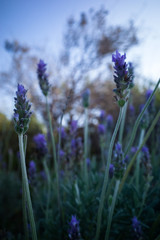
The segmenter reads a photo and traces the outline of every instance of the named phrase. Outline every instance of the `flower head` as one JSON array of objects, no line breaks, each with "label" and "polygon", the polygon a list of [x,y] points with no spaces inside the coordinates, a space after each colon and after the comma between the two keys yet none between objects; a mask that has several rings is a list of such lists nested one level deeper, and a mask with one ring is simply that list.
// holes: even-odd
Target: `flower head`
[{"label": "flower head", "polygon": [[29,176],[29,180],[32,181],[34,180],[36,172],[36,165],[34,161],[30,161],[29,164],[28,172]]},{"label": "flower head", "polygon": [[75,134],[77,130],[78,126],[78,121],[74,120],[72,120],[70,126],[70,130],[71,134]]},{"label": "flower head", "polygon": [[82,98],[83,106],[84,108],[88,108],[89,104],[90,93],[90,89],[87,88],[82,94]]},{"label": "flower head", "polygon": [[23,85],[18,84],[18,88],[16,92],[15,102],[15,106],[13,118],[15,126],[15,129],[18,134],[25,134],[29,127],[30,117],[32,113],[30,110],[31,106],[31,105],[27,99],[26,100],[26,95],[27,91],[24,87]]},{"label": "flower head", "polygon": [[110,164],[109,171],[109,177],[112,178],[114,174],[114,165],[112,164]]},{"label": "flower head", "polygon": [[39,84],[42,91],[45,97],[46,96],[47,96],[49,91],[50,85],[49,87],[48,75],[46,73],[46,67],[47,63],[46,65],[43,60],[40,60],[38,64],[37,65],[37,73],[39,81]]},{"label": "flower head", "polygon": [[115,68],[114,75],[114,79],[117,88],[113,90],[116,94],[116,100],[117,100],[120,107],[124,106],[124,105],[128,98],[128,94],[127,90],[133,86],[133,73],[131,64],[129,64],[129,69],[127,63],[125,62],[126,56],[126,54],[122,55],[117,51],[116,50],[116,54],[112,54],[112,62],[114,62],[114,70]]},{"label": "flower head", "polygon": [[136,240],[136,239],[139,240],[142,236],[142,231],[141,224],[135,215],[132,219],[132,223],[133,235],[135,239]]},{"label": "flower head", "polygon": [[106,119],[107,123],[107,128],[110,129],[113,127],[113,116],[110,114],[108,114]]},{"label": "flower head", "polygon": [[100,135],[104,135],[105,133],[105,126],[103,124],[99,124],[98,127],[98,132]]},{"label": "flower head", "polygon": [[114,175],[117,179],[121,179],[126,168],[126,159],[124,159],[124,155],[122,150],[122,146],[118,141],[115,146],[115,148],[113,156],[114,173]]},{"label": "flower head", "polygon": [[72,215],[71,220],[69,224],[69,229],[68,233],[69,239],[74,240],[80,240],[81,237],[80,233],[79,222],[76,217],[77,216]]},{"label": "flower head", "polygon": [[47,147],[47,143],[44,135],[39,133],[40,134],[38,134],[33,137],[33,140],[36,146],[37,151],[40,156],[40,157],[44,157],[47,153],[48,151]]}]

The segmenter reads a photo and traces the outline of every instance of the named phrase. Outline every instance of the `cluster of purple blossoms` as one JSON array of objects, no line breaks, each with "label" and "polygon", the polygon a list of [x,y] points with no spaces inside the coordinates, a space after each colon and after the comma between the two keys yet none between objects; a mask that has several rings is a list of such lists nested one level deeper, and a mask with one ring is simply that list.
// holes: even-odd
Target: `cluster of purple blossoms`
[{"label": "cluster of purple blossoms", "polygon": [[132,219],[132,233],[135,240],[139,240],[142,239],[142,231],[141,224],[135,215]]},{"label": "cluster of purple blossoms", "polygon": [[148,147],[144,146],[143,145],[141,152],[142,150],[141,160],[142,158],[142,164],[144,165],[145,169],[145,175],[147,176],[152,175],[152,167],[150,159],[150,155]]},{"label": "cluster of purple blossoms", "polygon": [[38,154],[40,157],[44,157],[47,153],[48,151],[47,147],[47,143],[44,135],[39,133],[40,134],[35,135],[33,138],[34,143],[35,143]]},{"label": "cluster of purple blossoms", "polygon": [[46,65],[43,60],[40,60],[38,64],[37,65],[37,73],[39,81],[39,84],[42,91],[45,97],[46,96],[47,96],[49,91],[50,85],[49,86],[48,75],[46,73],[46,67],[47,63]]},{"label": "cluster of purple blossoms", "polygon": [[67,135],[64,127],[60,127],[62,128],[58,128],[58,131],[61,135],[61,139],[66,139],[66,137]]},{"label": "cluster of purple blossoms", "polygon": [[15,129],[18,134],[25,134],[29,127],[30,117],[32,113],[30,110],[31,106],[31,105],[27,99],[26,100],[26,95],[27,91],[24,87],[23,85],[18,84],[18,90],[16,92],[15,102],[15,106],[13,118],[15,126]]},{"label": "cluster of purple blossoms", "polygon": [[70,126],[70,131],[71,135],[75,135],[76,132],[78,128],[78,121],[74,120],[72,120]]},{"label": "cluster of purple blossoms", "polygon": [[113,125],[113,116],[110,114],[108,114],[106,119],[107,123],[107,129],[112,129]]},{"label": "cluster of purple blossoms", "polygon": [[84,108],[88,108],[89,106],[90,93],[90,89],[87,88],[82,94],[82,103]]},{"label": "cluster of purple blossoms", "polygon": [[124,155],[122,150],[122,146],[119,142],[117,143],[116,143],[114,152],[113,153],[113,159],[114,171],[114,175],[117,179],[121,179],[123,176],[124,172],[126,168],[126,159],[124,159]]},{"label": "cluster of purple blossoms", "polygon": [[69,224],[69,226],[68,235],[70,240],[80,240],[81,238],[80,231],[79,222],[76,217],[77,216],[72,215],[71,220]]},{"label": "cluster of purple blossoms", "polygon": [[34,161],[30,161],[29,164],[28,172],[29,176],[29,181],[31,182],[35,179],[36,171],[36,165]]},{"label": "cluster of purple blossoms", "polygon": [[122,55],[117,51],[116,50],[116,54],[112,54],[112,63],[113,61],[115,65],[114,66],[115,71],[114,72],[114,79],[117,88],[113,90],[116,94],[115,98],[116,98],[120,107],[123,107],[128,98],[128,94],[127,90],[133,87],[133,68],[131,64],[130,63],[128,68],[128,64],[125,62],[126,56],[126,54]]},{"label": "cluster of purple blossoms", "polygon": [[99,124],[98,127],[98,132],[100,135],[104,135],[105,133],[105,125],[101,124]]},{"label": "cluster of purple blossoms", "polygon": [[82,142],[82,138],[81,137],[77,137],[77,138],[71,140],[71,155],[73,156],[80,155],[82,153],[82,149],[83,145]]}]

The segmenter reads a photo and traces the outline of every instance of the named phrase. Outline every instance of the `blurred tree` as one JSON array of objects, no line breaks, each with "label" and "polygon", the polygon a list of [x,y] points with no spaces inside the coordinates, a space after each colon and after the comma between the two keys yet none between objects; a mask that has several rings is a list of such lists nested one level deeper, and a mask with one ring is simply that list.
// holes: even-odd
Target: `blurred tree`
[{"label": "blurred tree", "polygon": [[[109,58],[113,52],[117,49],[125,51],[139,43],[138,42],[137,31],[132,21],[126,26],[109,26],[107,22],[108,11],[103,7],[98,10],[89,9],[89,12],[81,14],[79,19],[75,20],[73,17],[68,20],[64,37],[64,49],[60,55],[59,61],[57,65],[52,67],[52,71],[49,72],[50,78],[53,74],[54,84],[51,89],[50,100],[52,113],[54,112],[55,121],[61,113],[63,108],[67,111],[72,109],[73,103],[77,110],[83,111],[78,107],[80,106],[79,102],[83,88],[90,85],[94,86],[91,80],[96,79],[96,88],[93,94],[97,89],[97,93],[91,97],[93,98],[98,96],[98,101],[101,99],[99,90],[103,87],[101,80],[109,79],[109,70],[111,70],[111,59]],[[41,113],[45,119],[46,115],[45,102],[39,98],[42,97],[38,84],[38,80],[36,74],[36,65],[39,60],[33,49],[16,41],[11,42],[6,40],[5,46],[6,50],[11,53],[12,58],[11,69],[7,72],[0,72],[0,80],[7,92],[11,93],[12,95],[16,88],[18,82],[24,84],[29,90],[30,97],[35,111]],[[100,102],[97,103],[97,99],[93,100],[95,108],[102,103]],[[68,100],[66,106],[66,99],[70,99]],[[48,61],[48,67],[50,64]]]}]

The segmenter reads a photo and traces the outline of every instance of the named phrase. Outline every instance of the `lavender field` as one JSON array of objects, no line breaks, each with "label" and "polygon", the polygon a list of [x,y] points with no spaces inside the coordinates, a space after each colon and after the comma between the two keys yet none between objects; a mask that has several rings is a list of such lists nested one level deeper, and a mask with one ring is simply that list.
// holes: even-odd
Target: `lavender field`
[{"label": "lavender field", "polygon": [[[107,23],[108,11],[104,6],[97,10],[91,9],[87,13],[82,12],[79,18],[70,17],[67,22],[66,29],[63,38],[63,49],[59,56],[58,60],[52,56],[50,47],[49,54],[43,49],[39,49],[38,44],[35,48],[16,40],[5,40],[4,48],[9,57],[10,69],[0,70],[1,92],[0,131],[0,240],[160,240],[160,79],[154,80],[143,76],[136,54],[130,55],[130,49],[139,45],[139,33],[133,21],[123,26]],[[49,7],[47,11],[49,15]]]}]

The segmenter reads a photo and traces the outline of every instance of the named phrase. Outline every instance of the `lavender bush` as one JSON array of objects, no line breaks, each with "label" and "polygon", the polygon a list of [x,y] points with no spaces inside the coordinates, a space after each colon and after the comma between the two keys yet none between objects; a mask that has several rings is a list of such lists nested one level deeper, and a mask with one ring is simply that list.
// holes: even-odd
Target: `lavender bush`
[{"label": "lavender bush", "polygon": [[[156,105],[155,93],[159,85],[160,79],[154,89],[146,91],[144,98],[144,105],[137,117],[137,110],[130,99],[134,76],[134,70],[132,64],[126,62],[126,54],[121,55],[117,50],[112,56],[114,71],[113,77],[116,87],[113,91],[119,110],[119,115],[115,125],[115,117],[101,108],[97,121],[91,121],[90,114],[92,99],[91,91],[87,88],[83,91],[81,108],[84,113],[84,124],[74,116],[67,122],[63,122],[64,110],[56,122],[52,120],[49,101],[51,85],[49,83],[49,77],[46,72],[46,64],[40,59],[37,69],[37,76],[46,104],[46,110],[48,118],[46,122],[46,127],[48,134],[37,132],[28,144],[26,134],[29,127],[31,112],[31,105],[25,96],[27,92],[23,85],[19,84],[16,94],[13,121],[19,138],[20,156],[13,168],[9,167],[7,160],[5,170],[3,166],[3,153],[0,162],[0,189],[1,193],[0,204],[4,207],[0,209],[1,218],[0,223],[0,239],[9,239],[69,240],[113,240],[117,239],[122,240],[158,240],[160,236],[159,228],[160,222],[160,176],[159,172],[160,168],[159,134],[160,130],[159,120],[160,116],[159,106]],[[19,201],[23,198],[23,221],[24,229],[21,228],[21,205]],[[28,154],[27,145],[32,147],[32,154]],[[18,166],[18,160],[21,164],[22,174]],[[22,188],[20,185],[22,175]],[[13,169],[17,172],[12,174]]]}]

